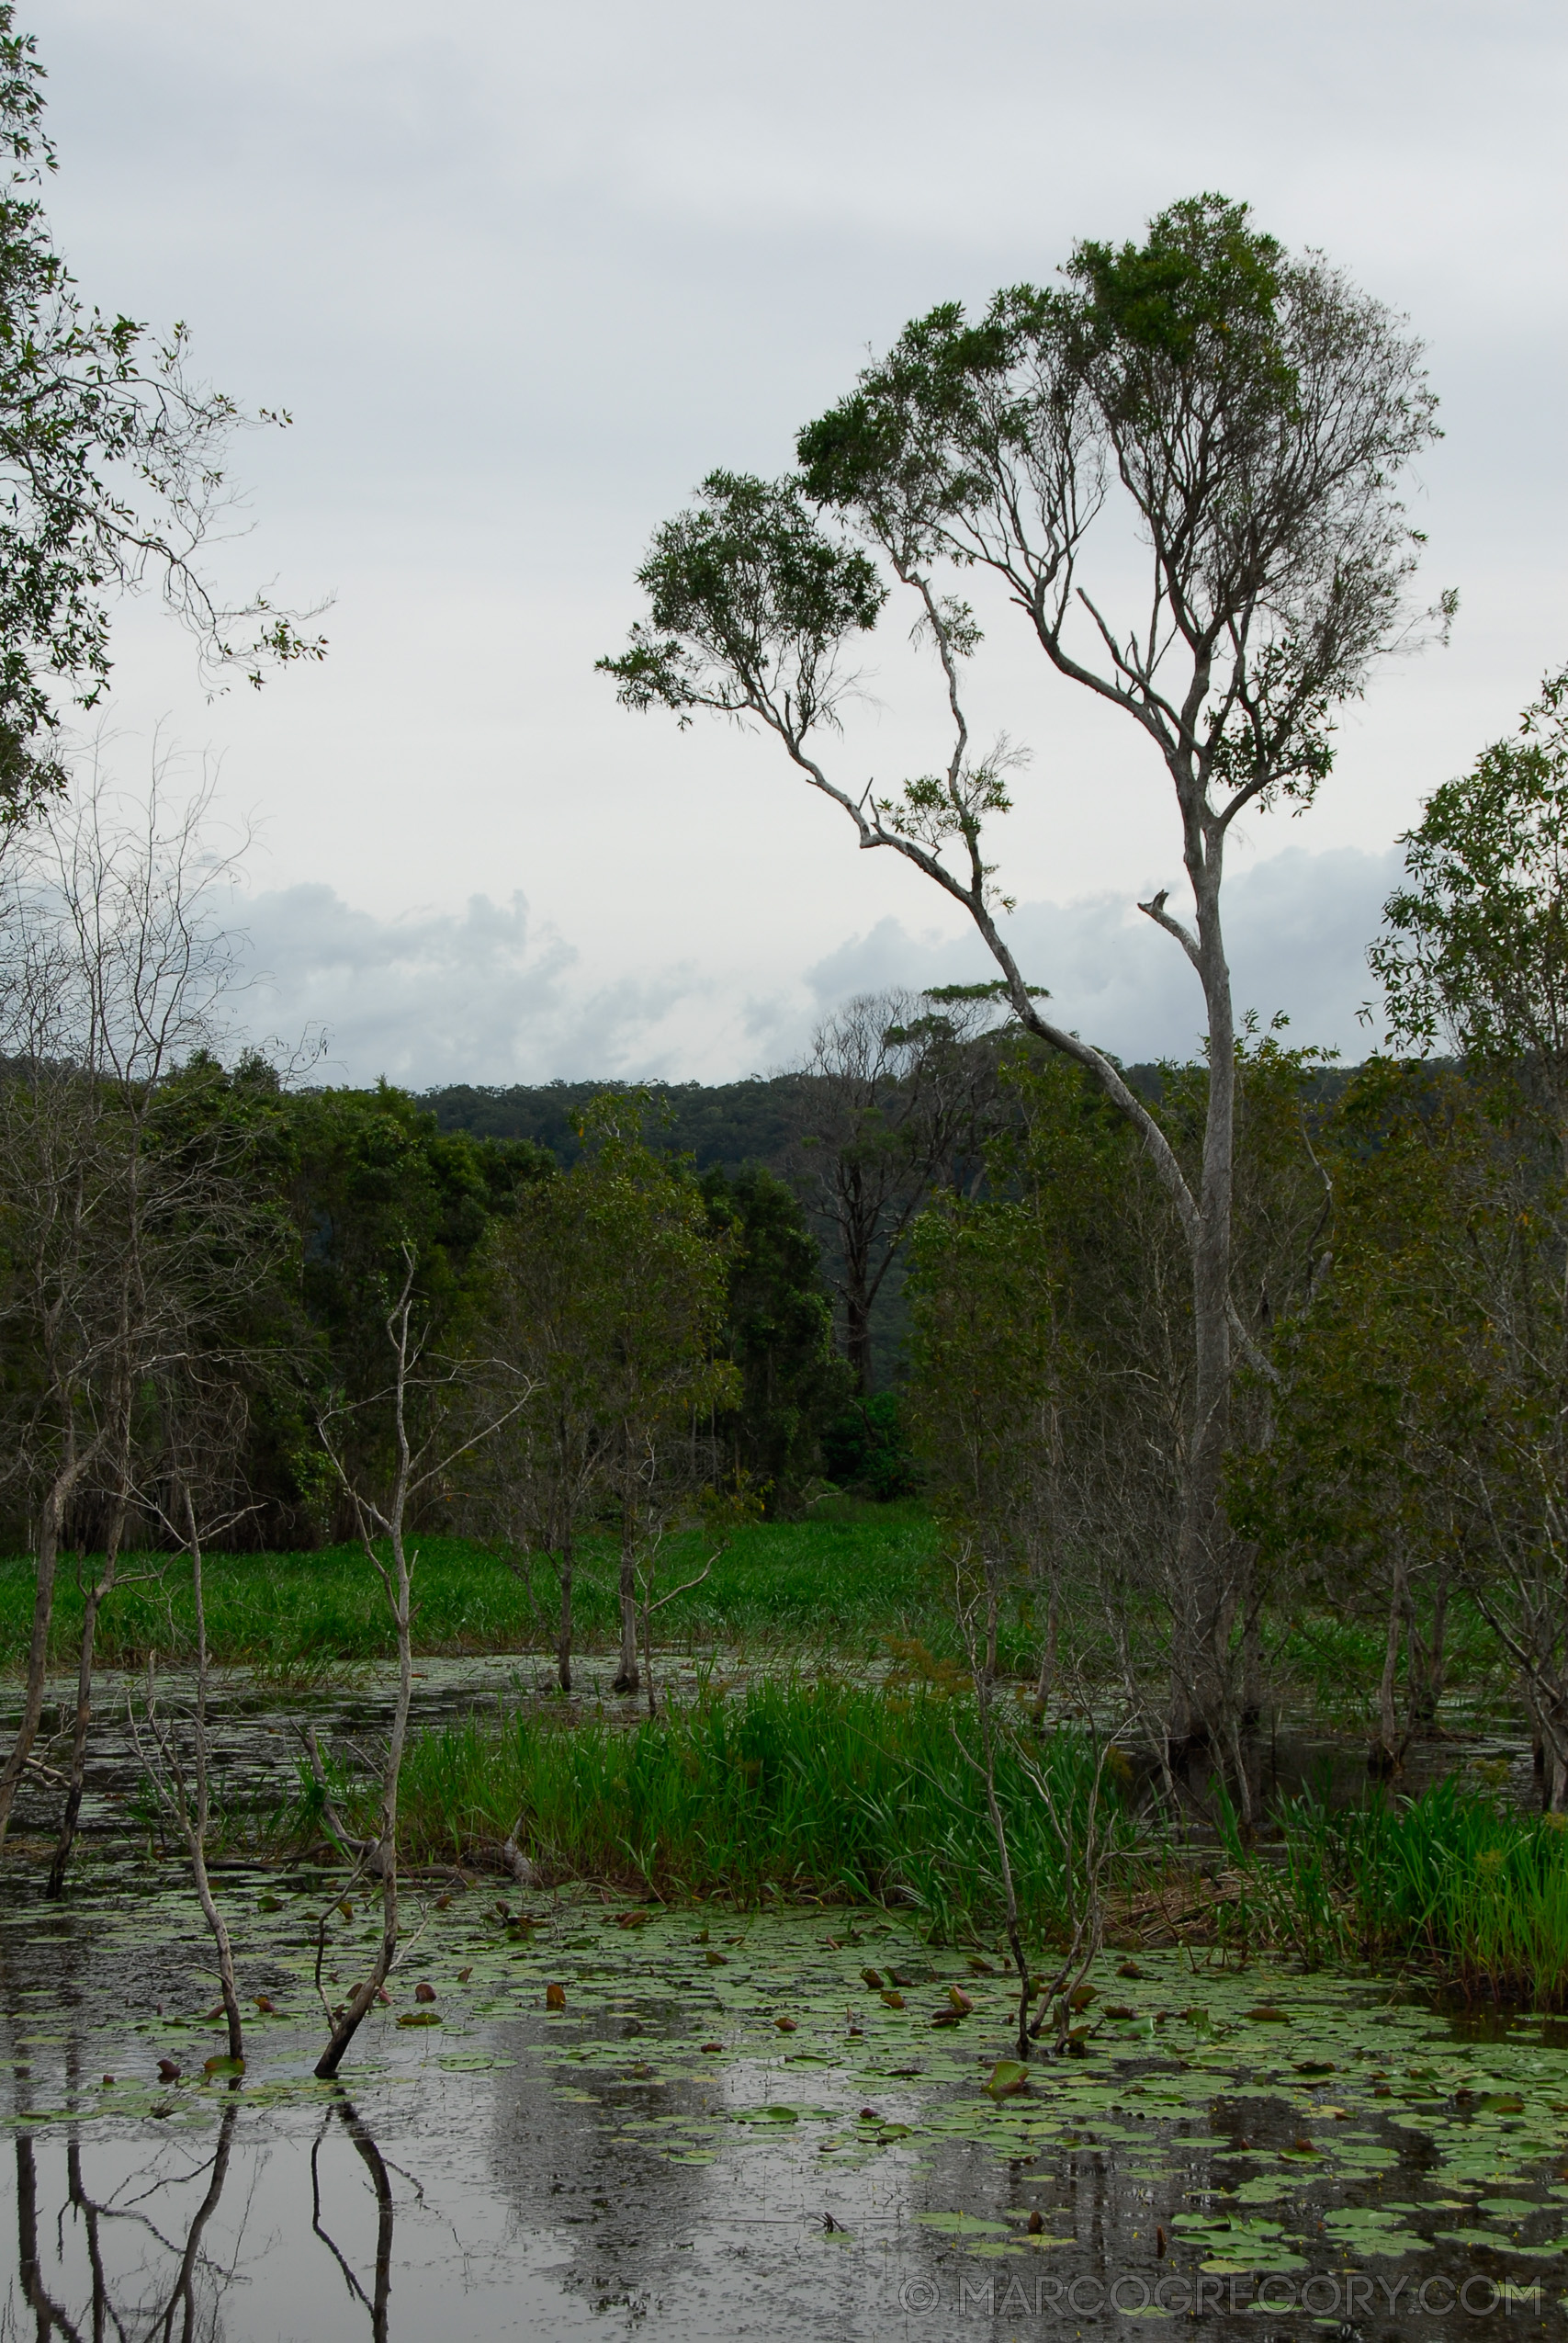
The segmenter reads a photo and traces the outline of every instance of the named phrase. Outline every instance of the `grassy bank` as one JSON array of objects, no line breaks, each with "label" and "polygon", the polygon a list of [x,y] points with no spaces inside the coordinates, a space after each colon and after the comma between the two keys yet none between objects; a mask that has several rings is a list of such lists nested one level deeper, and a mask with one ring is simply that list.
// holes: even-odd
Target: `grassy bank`
[{"label": "grassy bank", "polygon": [[[925,1692],[894,1696],[860,1687],[770,1683],[637,1726],[477,1717],[414,1738],[403,1779],[403,1839],[411,1859],[461,1862],[514,1833],[548,1879],[596,1877],[672,1899],[722,1896],[750,1906],[774,1896],[893,1902],[913,1908],[933,1935],[952,1941],[997,1930],[1002,1886],[980,1778],[963,1752],[976,1744],[969,1704]],[[1406,1967],[1473,2000],[1523,2001],[1544,2009],[1568,2009],[1568,1834],[1555,1818],[1523,1813],[1449,1780],[1412,1799],[1386,1798],[1334,1813],[1308,1799],[1287,1803],[1264,1845],[1247,1848],[1233,1830],[1217,1884],[1213,1853],[1189,1851],[1121,1813],[1108,1884],[1111,1940],[1129,1947],[1179,1937],[1235,1957],[1292,1955],[1305,1966]],[[1046,1768],[1077,1847],[1087,1762],[1081,1741],[1065,1730],[1004,1748],[998,1781],[1020,1901],[1036,1942],[1056,1941],[1068,1918],[1068,1854],[1022,1759]]]},{"label": "grassy bank", "polygon": [[[953,1641],[935,1568],[936,1531],[919,1507],[837,1501],[830,1511],[799,1523],[761,1523],[741,1530],[702,1585],[660,1613],[660,1642],[677,1647],[827,1649],[862,1658],[885,1649],[886,1636],[919,1637],[941,1650]],[[310,1552],[211,1556],[206,1573],[209,1642],[217,1661],[288,1670],[391,1658],[396,1646],[380,1589],[358,1547],[336,1546]],[[554,1631],[548,1568],[535,1570],[533,1606],[521,1579],[496,1555],[464,1540],[429,1536],[417,1539],[415,1646],[423,1656],[498,1653],[543,1648]],[[178,1556],[134,1556],[99,1616],[98,1648],[107,1664],[138,1665],[151,1647],[175,1657],[189,1650],[193,1630],[188,1565]],[[614,1556],[604,1543],[590,1541],[581,1558],[575,1610],[583,1649],[611,1649],[617,1632]],[[27,1556],[0,1560],[0,1669],[17,1669],[25,1654],[32,1605],[32,1565]],[[68,1663],[80,1631],[82,1599],[73,1559],[63,1561],[50,1645],[55,1665]],[[705,1554],[694,1540],[673,1541],[668,1563],[669,1584],[700,1568]]]},{"label": "grassy bank", "polygon": [[[885,1658],[898,1643],[919,1643],[939,1658],[957,1656],[935,1525],[916,1500],[883,1506],[837,1499],[799,1522],[753,1524],[739,1533],[704,1583],[660,1613],[657,1637],[663,1649]],[[393,1636],[379,1588],[357,1546],[334,1546],[306,1552],[211,1556],[208,1570],[209,1634],[217,1661],[259,1668],[285,1680],[393,1656]],[[553,1599],[547,1567],[536,1569],[533,1603],[521,1579],[493,1552],[461,1539],[424,1535],[417,1541],[415,1647],[424,1657],[547,1651],[554,1636]],[[1384,1643],[1382,1625],[1327,1613],[1266,1620],[1269,1669],[1282,1699],[1334,1732],[1364,1730],[1372,1716]],[[99,1650],[107,1664],[139,1666],[150,1649],[176,1659],[191,1649],[189,1567],[177,1556],[134,1556],[99,1618]],[[1494,1642],[1469,1605],[1456,1598],[1450,1613],[1450,1686],[1490,1710],[1506,1703],[1506,1689]],[[575,1602],[580,1646],[587,1654],[612,1650],[615,1638],[615,1556],[605,1541],[587,1541]],[[0,1557],[0,1673],[16,1671],[26,1649],[32,1602],[31,1560]],[[1030,1677],[1037,1667],[1039,1626],[1026,1590],[1004,1603],[998,1650],[1003,1668]],[[83,1606],[75,1558],[64,1557],[51,1640],[53,1665],[71,1663]],[[1114,1666],[1102,1617],[1066,1624],[1068,1645],[1087,1644],[1097,1667]],[[694,1539],[671,1542],[666,1584],[699,1570],[705,1552]]]}]

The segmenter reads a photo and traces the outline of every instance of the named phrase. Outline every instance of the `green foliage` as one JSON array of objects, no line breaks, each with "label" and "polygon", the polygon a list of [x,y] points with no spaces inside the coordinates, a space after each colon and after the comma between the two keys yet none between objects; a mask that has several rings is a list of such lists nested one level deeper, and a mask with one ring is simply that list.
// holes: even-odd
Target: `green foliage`
[{"label": "green foliage", "polygon": [[1484,1398],[1476,1347],[1485,1330],[1470,1281],[1455,1272],[1492,1200],[1490,1134],[1475,1096],[1455,1075],[1376,1060],[1360,1070],[1314,1138],[1334,1192],[1333,1268],[1304,1308],[1281,1319],[1273,1356],[1282,1379],[1271,1438],[1234,1468],[1231,1506],[1236,1526],[1277,1552],[1338,1561],[1340,1590],[1362,1586],[1393,1544],[1418,1568],[1452,1548],[1457,1528],[1436,1458],[1442,1443],[1473,1421]]},{"label": "green foliage", "polygon": [[[660,1142],[677,1155],[690,1157],[699,1173],[716,1166],[730,1174],[754,1163],[777,1171],[792,1137],[802,1081],[796,1073],[717,1084],[649,1082],[643,1085],[659,1117]],[[548,1149],[563,1168],[570,1168],[582,1152],[581,1120],[592,1101],[613,1085],[604,1081],[557,1081],[536,1086],[452,1085],[423,1094],[418,1104],[434,1114],[441,1131],[466,1131],[479,1138],[530,1140]]]},{"label": "green foliage", "polygon": [[624,1569],[630,1573],[634,1550],[656,1548],[682,1508],[701,1502],[697,1437],[711,1418],[740,1398],[741,1376],[717,1350],[724,1331],[731,1234],[716,1235],[703,1194],[684,1166],[652,1149],[641,1135],[647,1095],[606,1092],[586,1111],[587,1150],[570,1172],[537,1184],[494,1230],[482,1257],[485,1295],[471,1338],[480,1412],[515,1388],[527,1387],[528,1399],[496,1439],[484,1442],[471,1459],[470,1507],[524,1570],[532,1553],[549,1556],[558,1574],[561,1603],[559,1661],[563,1686],[570,1679],[574,1545],[590,1520],[611,1510],[621,1522]]},{"label": "green foliage", "polygon": [[1468,773],[1434,791],[1416,829],[1404,834],[1405,878],[1384,906],[1385,929],[1369,956],[1384,987],[1394,1040],[1424,1047],[1439,1040],[1495,1071],[1509,1064],[1547,1076],[1561,1114],[1568,1057],[1568,681],[1567,669],[1544,683],[1541,694],[1521,719],[1518,738],[1493,742]]},{"label": "green foliage", "polygon": [[977,1200],[946,1196],[920,1217],[912,1246],[910,1288],[914,1332],[911,1419],[938,1513],[954,1538],[973,1540],[996,1559],[1036,1566],[1060,1527],[1063,1442],[1079,1432],[1089,1377],[1104,1366],[1093,1360],[1090,1319],[1109,1330],[1102,1274],[1125,1228],[1125,1186],[1137,1163],[1127,1127],[1077,1064],[1058,1058],[1010,1067],[1009,1081],[1021,1111],[1019,1125],[994,1139],[987,1157],[994,1195]]},{"label": "green foliage", "polygon": [[441,1133],[434,1117],[401,1091],[383,1081],[373,1091],[337,1089],[299,1092],[284,1102],[289,1196],[303,1238],[305,1307],[328,1342],[335,1372],[355,1387],[381,1369],[379,1352],[388,1281],[400,1271],[402,1247],[411,1245],[419,1258],[419,1298],[441,1319],[451,1319],[462,1307],[465,1281],[492,1221],[510,1213],[522,1193],[554,1175],[551,1159],[527,1142],[477,1142],[464,1133]]},{"label": "green foliage", "polygon": [[[440,1351],[455,1351],[478,1304],[482,1280],[481,1248],[494,1222],[504,1218],[535,1186],[556,1176],[552,1159],[526,1142],[485,1142],[437,1129],[435,1119],[403,1092],[383,1081],[374,1091],[324,1090],[285,1094],[278,1101],[280,1178],[299,1240],[299,1299],[311,1355],[307,1385],[339,1394],[356,1412],[344,1431],[351,1469],[378,1471],[389,1454],[390,1415],[373,1403],[388,1383],[385,1316],[403,1275],[405,1245],[417,1262],[415,1301],[430,1341]],[[301,1432],[293,1477],[302,1498],[311,1478],[310,1436]]]},{"label": "green foliage", "polygon": [[731,1238],[724,1350],[741,1378],[740,1404],[718,1418],[717,1428],[737,1466],[765,1492],[771,1510],[791,1507],[821,1469],[821,1445],[826,1425],[841,1411],[851,1376],[834,1350],[831,1305],[821,1279],[818,1252],[797,1200],[784,1183],[761,1166],[747,1165],[732,1178],[715,1165],[700,1180],[711,1224]]},{"label": "green foliage", "polygon": [[865,554],[836,543],[818,526],[795,485],[715,470],[702,482],[703,504],[661,527],[637,577],[649,601],[649,619],[634,627],[626,652],[596,664],[615,679],[621,704],[638,711],[661,704],[686,719],[695,707],[733,713],[775,693],[784,696],[798,734],[833,712],[837,654],[845,639],[874,627],[886,593]]},{"label": "green foliage", "polygon": [[1232,1873],[1239,1882],[1222,1923],[1251,1942],[1286,1947],[1309,1962],[1416,1960],[1474,1998],[1520,1999],[1542,2010],[1568,2009],[1568,1834],[1558,1817],[1527,1817],[1449,1778],[1415,1798],[1333,1811],[1309,1796],[1289,1803],[1279,1817],[1282,1844],[1278,1857],[1249,1854],[1231,1827]]},{"label": "green foliage", "polygon": [[[1081,322],[1098,349],[1121,355],[1148,369],[1225,370],[1244,390],[1293,402],[1298,375],[1282,353],[1280,304],[1287,289],[1288,257],[1279,241],[1250,227],[1248,206],[1210,194],[1180,201],[1152,221],[1144,246],[1083,242],[1076,249],[1066,274],[1086,291]],[[1155,408],[1159,397],[1152,379],[1142,390],[1143,403]],[[1129,413],[1136,401],[1122,393]]]},{"label": "green foliage", "polygon": [[[660,1641],[690,1652],[835,1653],[860,1662],[885,1657],[890,1638],[950,1654],[954,1641],[935,1573],[933,1526],[918,1508],[829,1500],[800,1522],[757,1522],[736,1530],[705,1581],[660,1615]],[[208,1557],[208,1636],[215,1662],[309,1678],[395,1657],[395,1637],[384,1599],[356,1545],[284,1553],[231,1553]],[[536,1651],[546,1633],[522,1580],[493,1548],[432,1530],[416,1537],[414,1649],[428,1657]],[[187,1558],[142,1553],[127,1558],[124,1580],[104,1606],[98,1643],[107,1663],[139,1669],[152,1649],[175,1661],[189,1660],[195,1636]],[[611,1648],[616,1630],[614,1541],[591,1534],[580,1551],[576,1622],[584,1648]],[[19,1556],[0,1560],[0,1666],[14,1666],[26,1649],[31,1599],[31,1561]],[[80,1584],[94,1557],[65,1565],[50,1646],[52,1665],[68,1663],[81,1623]],[[671,1571],[677,1579],[693,1574],[709,1547],[694,1531],[671,1540]]]},{"label": "green foliage", "polygon": [[855,1399],[824,1429],[821,1450],[823,1469],[838,1487],[882,1503],[908,1496],[919,1489],[922,1477],[909,1442],[904,1405],[897,1391],[888,1390]]},{"label": "green foliage", "polygon": [[1399,323],[1314,256],[1292,262],[1241,205],[1207,194],[1178,203],[1153,220],[1144,244],[1080,243],[1060,292],[1022,285],[998,291],[976,323],[951,302],[913,323],[844,402],[800,433],[796,446],[808,496],[852,519],[907,577],[943,557],[994,566],[1034,617],[1047,651],[1068,674],[1087,682],[1089,649],[1067,650],[1075,572],[1113,475],[1132,498],[1153,556],[1155,593],[1171,617],[1170,651],[1195,654],[1204,681],[1179,734],[1137,661],[1092,680],[1139,715],[1168,757],[1244,798],[1310,797],[1331,763],[1332,707],[1358,688],[1369,660],[1393,638],[1417,544],[1389,489],[1393,473],[1433,436],[1433,400]]}]

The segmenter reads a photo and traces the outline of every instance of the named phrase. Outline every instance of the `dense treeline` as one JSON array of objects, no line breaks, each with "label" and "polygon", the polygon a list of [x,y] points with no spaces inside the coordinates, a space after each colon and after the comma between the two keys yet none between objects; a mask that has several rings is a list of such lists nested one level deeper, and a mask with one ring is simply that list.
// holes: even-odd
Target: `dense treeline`
[{"label": "dense treeline", "polygon": [[[341,1527],[335,1499],[322,1497],[305,1410],[313,1378],[361,1396],[377,1384],[389,1267],[405,1242],[418,1252],[417,1292],[433,1322],[458,1336],[484,1304],[487,1262],[501,1229],[541,1187],[562,1177],[557,1157],[532,1142],[445,1131],[417,1100],[397,1087],[289,1091],[265,1061],[244,1055],[231,1070],[202,1054],[172,1074],[158,1101],[157,1138],[173,1132],[228,1164],[269,1244],[265,1275],[249,1285],[235,1354],[249,1406],[245,1446],[233,1469],[246,1500],[231,1538],[251,1545],[307,1546]],[[739,1371],[736,1402],[716,1419],[731,1457],[770,1491],[794,1492],[818,1475],[822,1427],[843,1410],[848,1381],[832,1348],[830,1307],[816,1243],[792,1189],[761,1164],[697,1173],[663,1147],[649,1158],[672,1166],[726,1251],[726,1313],[719,1345]],[[70,1537],[101,1544],[107,1499],[89,1484],[72,1506]],[[12,1280],[8,1387],[13,1406],[26,1392],[28,1336]],[[13,1477],[5,1528],[13,1542],[26,1542],[30,1492]],[[13,1068],[5,1091],[11,1104],[26,1077]],[[140,1532],[156,1537],[156,1525],[144,1508]]]},{"label": "dense treeline", "polygon": [[[731,1172],[750,1162],[781,1172],[793,1157],[809,1092],[807,1078],[797,1070],[725,1084],[639,1082],[649,1095],[670,1148],[691,1157],[701,1172],[716,1166]],[[417,1093],[419,1104],[434,1114],[440,1130],[501,1139],[527,1139],[547,1149],[564,1166],[574,1161],[581,1148],[581,1117],[595,1097],[619,1085],[615,1079],[553,1081],[537,1085],[447,1085]],[[1129,1084],[1142,1095],[1157,1098],[1165,1081],[1165,1068],[1152,1062],[1129,1065],[1124,1070]],[[1333,1069],[1324,1069],[1316,1080],[1331,1088],[1338,1078]]]},{"label": "dense treeline", "polygon": [[[789,1156],[797,1131],[801,1075],[792,1072],[725,1084],[649,1082],[638,1085],[649,1094],[664,1141],[673,1152],[690,1156],[699,1172],[717,1168],[732,1173],[750,1162],[779,1170]],[[422,1092],[418,1103],[433,1115],[440,1130],[500,1140],[527,1140],[545,1148],[568,1169],[582,1150],[581,1118],[595,1098],[621,1084],[607,1079],[502,1086],[453,1084]]]}]

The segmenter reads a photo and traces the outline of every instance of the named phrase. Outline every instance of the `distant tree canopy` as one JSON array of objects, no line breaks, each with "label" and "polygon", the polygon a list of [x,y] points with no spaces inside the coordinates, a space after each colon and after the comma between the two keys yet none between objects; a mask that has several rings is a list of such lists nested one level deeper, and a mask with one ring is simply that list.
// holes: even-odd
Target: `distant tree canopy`
[{"label": "distant tree canopy", "polygon": [[[789,1073],[722,1084],[650,1082],[643,1084],[662,1116],[661,1145],[692,1158],[699,1172],[716,1165],[732,1172],[751,1161],[775,1167],[783,1159],[793,1130],[792,1116],[803,1077]],[[581,1118],[595,1098],[617,1085],[606,1080],[505,1086],[450,1085],[424,1092],[418,1104],[434,1115],[439,1130],[499,1139],[527,1139],[548,1149],[563,1168],[570,1168],[582,1150]]]}]

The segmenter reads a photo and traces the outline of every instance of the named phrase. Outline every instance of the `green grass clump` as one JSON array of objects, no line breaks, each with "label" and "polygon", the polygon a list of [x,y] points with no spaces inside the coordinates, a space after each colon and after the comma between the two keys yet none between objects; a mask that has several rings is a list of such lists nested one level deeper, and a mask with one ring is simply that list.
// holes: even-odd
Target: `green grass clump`
[{"label": "green grass clump", "polygon": [[1234,1933],[1292,1950],[1307,1962],[1416,1960],[1472,1999],[1523,2000],[1540,2009],[1568,2009],[1568,1829],[1560,1817],[1527,1814],[1449,1779],[1409,1799],[1379,1798],[1366,1805],[1333,1811],[1313,1797],[1299,1798],[1281,1808],[1280,1861],[1245,1850],[1232,1835],[1233,1878],[1240,1882],[1227,1916]]},{"label": "green grass clump", "polygon": [[[726,1896],[749,1905],[773,1895],[899,1902],[918,1909],[933,1933],[951,1939],[995,1926],[1002,1899],[997,1850],[986,1812],[983,1783],[959,1745],[976,1741],[973,1707],[931,1692],[895,1697],[844,1684],[754,1683],[739,1697],[714,1695],[630,1729],[597,1720],[568,1726],[525,1715],[469,1720],[415,1737],[406,1757],[401,1799],[403,1845],[413,1860],[457,1859],[513,1832],[547,1877],[596,1876],[645,1886],[665,1897]],[[1036,1940],[1059,1934],[1068,1910],[1068,1854],[1014,1746],[1003,1745],[998,1780],[1020,1900]],[[1026,1744],[1068,1808],[1082,1816],[1088,1762],[1081,1737],[1064,1729]]]}]

